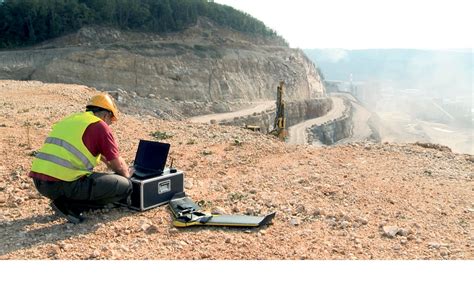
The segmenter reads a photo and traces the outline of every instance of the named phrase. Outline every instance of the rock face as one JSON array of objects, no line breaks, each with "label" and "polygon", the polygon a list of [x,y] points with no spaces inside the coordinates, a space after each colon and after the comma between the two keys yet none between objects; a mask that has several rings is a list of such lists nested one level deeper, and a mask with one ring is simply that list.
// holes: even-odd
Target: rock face
[{"label": "rock face", "polygon": [[0,79],[35,80],[46,82],[83,84],[102,90],[122,91],[118,100],[125,106],[149,110],[166,118],[177,118],[197,115],[209,112],[226,112],[237,108],[242,104],[264,99],[268,100],[276,98],[275,89],[280,81],[285,81],[287,101],[303,100],[324,97],[325,93],[321,79],[314,65],[301,50],[290,49],[276,39],[270,40],[260,39],[219,27],[204,19],[200,19],[196,26],[180,33],[162,36],[154,34],[124,32],[108,28],[90,27],[84,28],[74,34],[25,50],[0,52]]},{"label": "rock face", "polygon": [[331,145],[342,139],[352,136],[353,125],[352,112],[352,107],[349,102],[350,101],[344,100],[345,110],[342,115],[336,119],[331,120],[321,125],[314,126],[309,129],[309,142],[312,143],[314,139],[326,145]]}]

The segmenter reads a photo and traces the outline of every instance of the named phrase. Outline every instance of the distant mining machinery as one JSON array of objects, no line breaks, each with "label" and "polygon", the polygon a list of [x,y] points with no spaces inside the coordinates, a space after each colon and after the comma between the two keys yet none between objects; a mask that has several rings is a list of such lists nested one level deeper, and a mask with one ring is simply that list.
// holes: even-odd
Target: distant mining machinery
[{"label": "distant mining machinery", "polygon": [[284,141],[288,135],[288,134],[286,127],[285,106],[283,99],[284,92],[283,87],[284,85],[284,81],[280,81],[280,85],[277,88],[277,96],[276,107],[277,109],[274,123],[274,127],[270,134],[274,135],[280,139]]}]

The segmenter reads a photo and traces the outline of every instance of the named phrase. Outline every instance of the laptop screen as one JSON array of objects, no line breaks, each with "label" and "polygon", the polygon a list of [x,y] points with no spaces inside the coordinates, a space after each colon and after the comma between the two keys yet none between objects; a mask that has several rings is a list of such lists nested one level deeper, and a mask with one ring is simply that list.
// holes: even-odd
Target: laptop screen
[{"label": "laptop screen", "polygon": [[152,175],[161,174],[164,170],[170,148],[170,144],[160,142],[144,140],[140,140],[134,162],[134,167],[136,171],[135,175],[136,174],[142,177],[146,176],[146,174]]}]

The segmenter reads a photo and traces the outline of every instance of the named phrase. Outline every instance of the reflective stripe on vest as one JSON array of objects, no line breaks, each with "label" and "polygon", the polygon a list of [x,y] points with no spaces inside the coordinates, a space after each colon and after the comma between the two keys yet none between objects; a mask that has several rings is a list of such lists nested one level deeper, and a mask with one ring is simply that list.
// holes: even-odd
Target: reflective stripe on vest
[{"label": "reflective stripe on vest", "polygon": [[92,155],[83,142],[82,137],[88,126],[102,120],[90,112],[81,112],[70,116],[56,123],[32,163],[31,171],[50,176],[65,181],[73,181],[92,173],[93,169],[100,160],[101,155]]},{"label": "reflective stripe on vest", "polygon": [[[81,160],[84,165],[88,171],[92,171],[94,167],[85,155],[69,143],[66,141],[58,138],[52,137],[48,137],[45,142],[45,143],[57,145],[65,149]],[[39,152],[38,154],[42,154],[42,157],[36,156],[38,158],[56,163],[57,164],[71,169],[82,170],[74,165],[68,161],[58,157],[51,155]]]}]

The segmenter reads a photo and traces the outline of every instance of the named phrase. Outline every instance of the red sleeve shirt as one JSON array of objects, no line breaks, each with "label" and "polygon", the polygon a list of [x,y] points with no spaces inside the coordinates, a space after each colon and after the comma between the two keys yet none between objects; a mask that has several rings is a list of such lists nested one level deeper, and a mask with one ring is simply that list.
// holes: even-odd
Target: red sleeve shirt
[{"label": "red sleeve shirt", "polygon": [[118,146],[116,142],[109,126],[103,121],[99,121],[88,126],[85,131],[82,138],[84,144],[88,149],[92,155],[96,156],[99,154],[103,155],[108,161],[116,159],[120,156],[119,153]]},{"label": "red sleeve shirt", "polygon": [[[109,161],[116,159],[120,156],[117,144],[110,128],[105,122],[102,120],[89,125],[86,129],[83,135],[82,140],[87,149],[90,151],[93,156],[102,155]],[[29,176],[40,180],[47,181],[59,181],[59,179],[46,175],[39,173],[34,172],[30,172]]]}]

